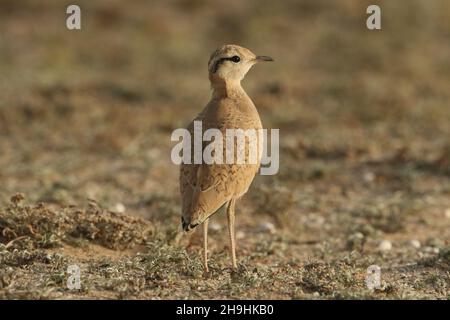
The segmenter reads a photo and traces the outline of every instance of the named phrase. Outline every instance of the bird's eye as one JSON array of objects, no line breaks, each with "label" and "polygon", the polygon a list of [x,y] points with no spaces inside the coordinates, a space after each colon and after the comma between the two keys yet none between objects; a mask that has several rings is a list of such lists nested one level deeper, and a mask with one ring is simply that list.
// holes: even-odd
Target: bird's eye
[{"label": "bird's eye", "polygon": [[239,61],[241,60],[239,56],[234,56],[231,58],[231,62],[232,61],[235,63],[241,62]]}]

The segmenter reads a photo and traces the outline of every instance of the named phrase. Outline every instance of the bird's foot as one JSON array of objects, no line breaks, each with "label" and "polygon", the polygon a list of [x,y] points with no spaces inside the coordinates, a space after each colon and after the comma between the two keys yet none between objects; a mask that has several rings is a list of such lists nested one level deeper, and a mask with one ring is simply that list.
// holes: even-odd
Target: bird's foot
[{"label": "bird's foot", "polygon": [[204,269],[203,273],[203,277],[206,279],[212,278],[211,277],[211,271],[210,273],[209,269]]}]

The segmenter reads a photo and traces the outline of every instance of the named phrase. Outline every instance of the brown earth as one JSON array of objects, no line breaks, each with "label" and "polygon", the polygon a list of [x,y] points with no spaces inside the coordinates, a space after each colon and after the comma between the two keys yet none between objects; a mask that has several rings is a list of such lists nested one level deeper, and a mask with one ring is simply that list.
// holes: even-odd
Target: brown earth
[{"label": "brown earth", "polygon": [[[3,0],[0,4],[0,292],[0,298],[60,298],[166,299],[183,298],[216,299],[274,298],[287,299],[450,299],[450,288],[450,3],[446,1],[378,1],[382,9],[382,31],[370,31],[365,28],[367,1],[234,1],[177,0],[173,1],[76,1],[82,9],[82,31],[68,31],[65,26],[65,1]],[[170,135],[173,129],[185,126],[210,98],[206,67],[210,53],[222,43],[236,43],[276,59],[274,64],[254,67],[243,84],[259,110],[265,128],[280,128],[280,172],[274,176],[257,176],[248,194],[237,205],[237,218],[239,271],[231,274],[229,267],[226,220],[223,214],[215,215],[210,235],[211,273],[205,276],[201,263],[201,234],[188,238],[179,234],[180,206],[178,191],[178,168],[170,162]],[[381,267],[381,287],[372,292],[364,285],[368,267],[373,264]],[[67,266],[75,264],[81,268],[81,290],[67,289]],[[393,247],[381,251],[389,242]]]}]

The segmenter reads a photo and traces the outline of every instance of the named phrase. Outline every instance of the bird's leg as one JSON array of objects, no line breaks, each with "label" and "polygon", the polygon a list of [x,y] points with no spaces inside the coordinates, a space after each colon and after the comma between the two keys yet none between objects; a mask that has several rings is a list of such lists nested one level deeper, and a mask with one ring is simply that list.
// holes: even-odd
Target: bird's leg
[{"label": "bird's leg", "polygon": [[206,272],[209,272],[208,263],[208,257],[207,248],[208,244],[207,241],[208,229],[208,225],[209,219],[206,219],[203,223],[203,249],[204,267]]},{"label": "bird's leg", "polygon": [[236,271],[237,267],[235,248],[235,200],[236,202],[235,198],[231,199],[228,205],[227,212],[228,224],[229,230],[230,248],[230,252],[232,260],[232,268]]}]

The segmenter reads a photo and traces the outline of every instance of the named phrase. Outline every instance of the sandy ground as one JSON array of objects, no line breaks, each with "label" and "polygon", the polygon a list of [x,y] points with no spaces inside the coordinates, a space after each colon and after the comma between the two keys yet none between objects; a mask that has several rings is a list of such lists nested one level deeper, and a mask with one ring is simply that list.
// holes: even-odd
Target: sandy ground
[{"label": "sandy ground", "polygon": [[[0,205],[0,298],[212,299],[354,299],[448,299],[450,295],[450,41],[450,3],[446,1],[382,1],[382,31],[368,31],[365,27],[367,1],[212,1],[192,0],[162,1],[134,1],[125,6],[122,1],[78,1],[82,9],[82,31],[68,31],[65,27],[65,4],[59,1],[3,0],[0,5]],[[212,218],[210,236],[210,274],[204,274],[201,263],[201,232],[189,238],[179,234],[180,208],[177,167],[170,162],[171,131],[184,126],[203,108],[210,96],[206,65],[210,53],[222,43],[236,43],[276,59],[274,64],[254,67],[243,84],[259,110],[265,128],[280,128],[280,172],[274,176],[258,176],[246,196],[237,204],[238,272],[230,272],[225,214],[219,214]],[[381,282],[375,291],[368,289],[365,282],[368,266],[380,266]],[[69,265],[80,267],[81,290],[67,289]]]}]

